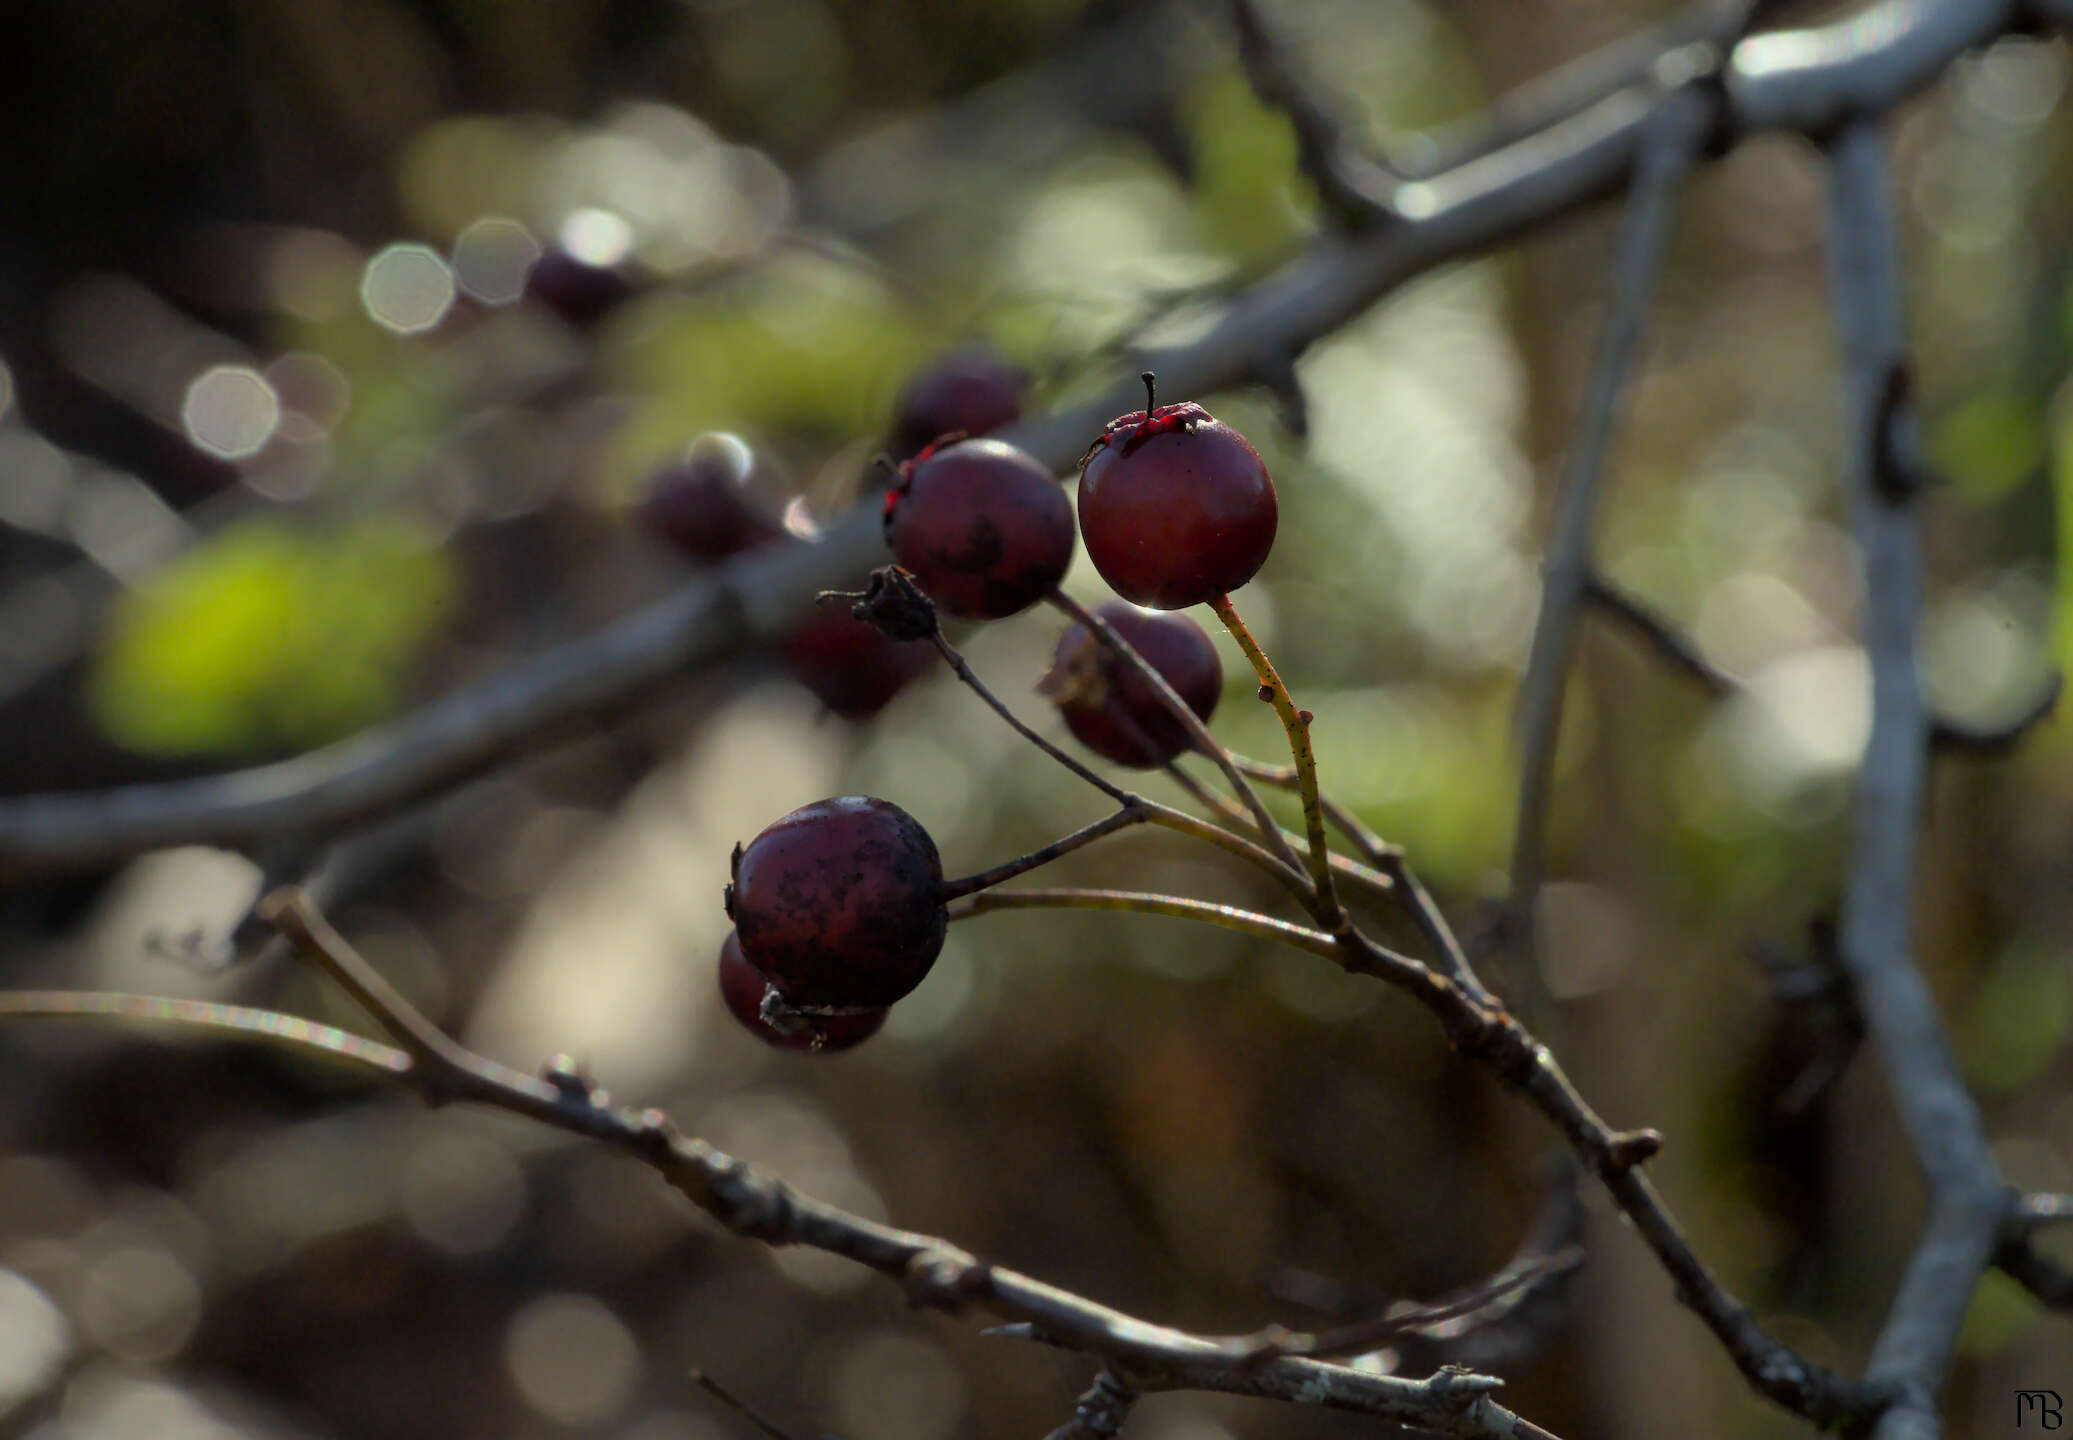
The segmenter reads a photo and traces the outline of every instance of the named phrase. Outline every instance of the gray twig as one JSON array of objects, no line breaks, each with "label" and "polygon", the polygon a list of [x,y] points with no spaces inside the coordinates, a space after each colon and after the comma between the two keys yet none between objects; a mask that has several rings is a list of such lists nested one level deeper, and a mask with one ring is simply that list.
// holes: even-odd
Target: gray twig
[{"label": "gray twig", "polygon": [[1577,620],[1592,573],[1591,526],[1617,416],[1666,244],[1675,189],[1693,160],[1711,117],[1699,91],[1677,91],[1653,119],[1639,155],[1614,251],[1612,305],[1598,348],[1566,466],[1545,568],[1540,609],[1516,712],[1516,732],[1521,758],[1512,861],[1510,903],[1515,917],[1529,912],[1543,877],[1555,755]]},{"label": "gray twig", "polygon": [[1315,184],[1324,203],[1344,226],[1359,228],[1397,219],[1389,198],[1398,178],[1349,139],[1344,121],[1310,81],[1300,75],[1281,38],[1272,32],[1252,0],[1230,0],[1229,7],[1243,68],[1261,102],[1285,113],[1295,132],[1300,164]]},{"label": "gray twig", "polygon": [[1885,143],[1876,118],[1847,124],[1830,147],[1830,268],[1833,301],[1845,368],[1849,500],[1866,582],[1865,642],[1873,673],[1873,721],[1857,783],[1852,842],[1838,936],[1840,956],[1929,1188],[1929,1215],[1866,1368],[1869,1382],[1897,1387],[1897,1398],[1873,1432],[1881,1440],[1937,1433],[1935,1399],[1951,1364],[1959,1329],[2008,1207],[1975,1105],[1962,1084],[1933,998],[1913,960],[1911,931],[1919,828],[1925,797],[1929,719],[1914,661],[1923,582],[1917,516],[1910,491],[1883,485],[1895,428],[1882,410],[1892,375],[1904,362],[1903,297]]}]

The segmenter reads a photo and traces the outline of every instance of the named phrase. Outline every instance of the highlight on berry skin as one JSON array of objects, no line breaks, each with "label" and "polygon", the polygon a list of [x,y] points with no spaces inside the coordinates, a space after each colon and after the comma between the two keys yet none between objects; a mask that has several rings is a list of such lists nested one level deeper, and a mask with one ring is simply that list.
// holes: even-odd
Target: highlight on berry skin
[{"label": "highlight on berry skin", "polygon": [[1245,437],[1193,402],[1157,405],[1152,374],[1146,372],[1147,408],[1112,420],[1083,459],[1078,496],[1079,525],[1091,560],[1104,580],[1123,598],[1154,609],[1171,610],[1209,602],[1250,582],[1270,554],[1278,523],[1277,495],[1263,460]]},{"label": "highlight on berry skin", "polygon": [[647,481],[639,512],[648,527],[686,557],[711,564],[787,536],[782,520],[764,505],[753,489],[758,460],[746,441],[728,432],[711,432],[693,441],[680,458],[656,470]]},{"label": "highlight on berry skin", "polygon": [[929,972],[942,948],[948,923],[939,853],[924,827],[898,805],[869,796],[841,796],[808,804],[768,826],[739,852],[725,900],[744,956],[792,1007],[834,1009],[890,1005],[914,989]]},{"label": "highlight on berry skin", "polygon": [[1058,480],[1040,462],[1014,446],[995,439],[964,439],[930,446],[900,468],[900,478],[886,497],[885,533],[898,564],[909,572],[943,611],[966,619],[1000,619],[1028,608],[1056,589],[1072,562],[1075,530],[1072,506]]},{"label": "highlight on berry skin", "polygon": [[[1157,767],[1194,748],[1188,729],[1171,713],[1150,683],[1087,628],[1075,622],[1060,637],[1050,669],[1038,689],[1054,701],[1073,736],[1095,753],[1118,764],[1135,768]],[[1120,601],[1109,601],[1094,612],[1171,687],[1203,723],[1211,718],[1223,688],[1222,662],[1207,632],[1191,618],[1178,613],[1151,611]]]}]

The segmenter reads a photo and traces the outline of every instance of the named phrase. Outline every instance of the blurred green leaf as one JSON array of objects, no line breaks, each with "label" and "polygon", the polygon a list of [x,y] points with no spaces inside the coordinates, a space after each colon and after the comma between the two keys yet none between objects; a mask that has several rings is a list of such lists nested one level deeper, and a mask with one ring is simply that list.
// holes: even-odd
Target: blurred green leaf
[{"label": "blurred green leaf", "polygon": [[1981,1278],[1966,1315],[1959,1340],[1961,1354],[1986,1355],[2002,1350],[2022,1336],[2035,1320],[2036,1307],[2016,1281],[1998,1271],[1989,1269]]},{"label": "blurred green leaf", "polygon": [[162,754],[233,754],[322,743],[380,718],[395,705],[411,664],[454,588],[447,559],[404,526],[378,519],[335,530],[303,529],[265,518],[236,525],[196,547],[117,605],[91,681],[95,717],[112,740],[139,751]]},{"label": "blurred green leaf", "polygon": [[617,443],[614,470],[632,477],[703,430],[718,427],[755,432],[797,431],[839,441],[880,429],[899,385],[932,352],[934,337],[872,275],[821,257],[788,254],[732,284],[680,300],[659,302],[637,319],[624,363],[636,388],[648,398],[629,420]]},{"label": "blurred green leaf", "polygon": [[2045,441],[2043,422],[2031,397],[2005,389],[1977,394],[1957,406],[1936,425],[1931,444],[1932,461],[1938,470],[1947,475],[1971,498],[1986,500],[2002,496],[2022,482],[2044,457]]},{"label": "blurred green leaf", "polygon": [[1206,239],[1248,266],[1264,265],[1284,253],[1305,230],[1316,203],[1308,183],[1296,171],[1296,141],[1286,117],[1261,105],[1240,70],[1233,66],[1204,75],[1182,96],[1180,109],[1192,141],[1199,171],[1193,186],[1194,202]]},{"label": "blurred green leaf", "polygon": [[2064,951],[2036,941],[2020,941],[2008,948],[1994,963],[1973,998],[1959,1031],[1959,1050],[1969,1080],[1985,1089],[2013,1089],[2033,1079],[2052,1059],[2066,1035],[2069,1017],[2073,1017],[2073,985]]}]

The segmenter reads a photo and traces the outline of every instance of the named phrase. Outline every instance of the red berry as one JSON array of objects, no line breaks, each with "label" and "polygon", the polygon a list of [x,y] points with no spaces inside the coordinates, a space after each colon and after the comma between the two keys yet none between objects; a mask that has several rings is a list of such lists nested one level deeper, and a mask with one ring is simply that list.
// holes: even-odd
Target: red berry
[{"label": "red berry", "polygon": [[955,350],[912,379],[900,397],[895,425],[894,459],[906,460],[948,433],[982,436],[1019,418],[1028,373],[1008,363],[982,341]]},{"label": "red berry", "polygon": [[525,295],[551,310],[577,329],[588,329],[632,295],[638,286],[620,266],[594,264],[558,246],[548,246],[526,275]]},{"label": "red berry", "polygon": [[788,1050],[833,1053],[849,1049],[876,1034],[884,1024],[890,1009],[880,1007],[826,1018],[801,1015],[799,1029],[781,1029],[763,1017],[762,1007],[770,982],[743,956],[736,932],[730,931],[720,951],[718,970],[719,988],[726,1008],[751,1034],[773,1046]]},{"label": "red berry", "polygon": [[1108,584],[1124,598],[1159,609],[1177,609],[1211,600],[1247,583],[1269,555],[1277,527],[1277,502],[1272,480],[1251,443],[1196,404],[1186,402],[1128,414],[1111,422],[1083,461],[1078,500],[1079,518],[1091,561]]},{"label": "red berry", "polygon": [[749,487],[756,461],[752,450],[735,435],[715,431],[693,442],[681,459],[657,471],[648,481],[641,511],[646,523],[687,557],[711,563],[786,536],[782,525],[756,502]]},{"label": "red berry", "polygon": [[892,641],[869,623],[855,619],[844,605],[828,605],[821,608],[783,641],[782,653],[787,669],[837,715],[854,721],[870,717],[890,702],[903,686],[929,666],[935,657],[935,650],[925,643]]},{"label": "red berry", "polygon": [[886,498],[885,530],[896,559],[942,609],[966,618],[996,619],[1022,611],[1056,588],[1070,564],[1074,547],[1073,509],[1058,481],[1036,459],[1002,441],[978,438],[929,448],[901,468],[901,478]]},{"label": "red berry", "polygon": [[817,1007],[888,1006],[919,985],[939,954],[947,928],[940,857],[926,830],[899,806],[872,797],[848,796],[819,801],[791,812],[761,832],[738,856],[726,902],[744,954],[793,1005]]},{"label": "red berry", "polygon": [[[1094,752],[1123,766],[1153,768],[1193,748],[1187,729],[1170,713],[1150,684],[1087,629],[1075,623],[1061,636],[1050,673],[1040,687],[1056,702],[1072,734]],[[1222,666],[1208,633],[1187,616],[1150,612],[1113,600],[1095,613],[1165,679],[1201,721],[1210,719],[1222,690]]]}]

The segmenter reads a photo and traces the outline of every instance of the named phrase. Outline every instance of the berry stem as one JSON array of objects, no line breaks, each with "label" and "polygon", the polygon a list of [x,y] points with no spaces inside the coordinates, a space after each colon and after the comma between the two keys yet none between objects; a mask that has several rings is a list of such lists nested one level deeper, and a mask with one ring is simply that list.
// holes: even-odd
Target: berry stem
[{"label": "berry stem", "polygon": [[1147,662],[1110,624],[1062,591],[1054,590],[1046,599],[1055,608],[1094,635],[1149,686],[1171,716],[1184,728],[1194,748],[1218,764],[1234,794],[1244,801],[1270,851],[1290,869],[1300,872],[1303,865],[1263,800],[1230,759],[1228,752],[1211,734],[1201,719],[1157,669]]},{"label": "berry stem", "polygon": [[1145,387],[1146,393],[1146,421],[1150,420],[1156,408],[1156,379],[1155,372],[1148,370],[1140,373],[1140,378]]},{"label": "berry stem", "polygon": [[1026,854],[981,872],[944,883],[939,894],[947,901],[976,893],[1047,863],[1127,826],[1148,822],[1150,815],[1145,806],[1127,803],[1120,809],[1106,817]]},{"label": "berry stem", "polygon": [[[1177,761],[1169,761],[1164,768],[1172,779],[1199,804],[1219,817],[1224,823],[1248,831],[1256,831],[1256,825],[1237,803],[1217,793],[1180,767]],[[1389,895],[1396,884],[1387,868],[1375,868],[1333,851],[1330,857],[1331,866],[1338,877],[1381,895]],[[1284,828],[1281,832],[1285,842],[1300,843],[1301,839]]]},{"label": "berry stem", "polygon": [[1309,847],[1309,866],[1318,901],[1318,917],[1336,931],[1344,922],[1343,911],[1334,888],[1324,818],[1316,776],[1315,759],[1309,732],[1310,715],[1297,709],[1283,681],[1226,594],[1213,597],[1208,604],[1251,661],[1261,683],[1262,695],[1271,702],[1286,732],[1292,755]]},{"label": "berry stem", "polygon": [[1013,729],[1067,769],[1114,800],[1120,807],[1129,808],[1133,800],[1129,794],[1102,777],[1031,729],[980,680],[964,658],[947,640],[938,628],[929,638],[960,680],[971,689]]},{"label": "berry stem", "polygon": [[1113,799],[1121,810],[1141,810],[1147,822],[1200,838],[1241,858],[1272,875],[1307,907],[1314,906],[1314,893],[1291,849],[1276,835],[1278,855],[1215,824],[1120,789],[1036,733],[982,682],[961,654],[942,635],[940,627],[929,637],[960,679],[1019,734],[1072,772]]},{"label": "berry stem", "polygon": [[1322,932],[1228,905],[1152,893],[1107,890],[1062,888],[982,892],[963,899],[950,909],[952,921],[997,910],[1028,908],[1063,908],[1134,912],[1196,920],[1250,936],[1278,941],[1344,964],[1345,957],[1332,937]]},{"label": "berry stem", "polygon": [[[1386,867],[1389,857],[1401,849],[1384,841],[1345,806],[1319,789],[1319,805],[1325,817],[1362,855],[1368,864],[1379,869]],[[1286,791],[1300,793],[1300,778],[1294,765],[1273,765],[1233,752],[1230,758],[1237,769],[1249,778]]]},{"label": "berry stem", "polygon": [[[1476,975],[1461,943],[1413,871],[1402,847],[1385,842],[1347,809],[1320,792],[1320,805],[1327,816],[1375,868],[1360,873],[1374,876],[1392,889],[1440,960],[1440,969],[1477,999],[1494,1003],[1494,998]],[[1300,779],[1294,767],[1271,765],[1233,752],[1233,764],[1250,777],[1285,790],[1297,791]],[[1340,856],[1333,855],[1334,868],[1345,875]]]}]

